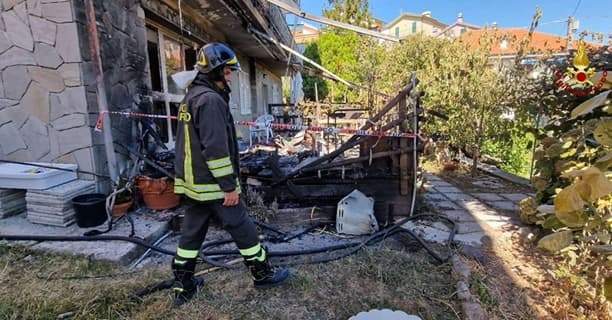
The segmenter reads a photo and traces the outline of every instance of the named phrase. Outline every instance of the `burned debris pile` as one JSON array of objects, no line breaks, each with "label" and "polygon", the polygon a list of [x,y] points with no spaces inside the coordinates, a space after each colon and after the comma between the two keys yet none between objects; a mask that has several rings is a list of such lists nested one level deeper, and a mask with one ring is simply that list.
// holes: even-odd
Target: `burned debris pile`
[{"label": "burned debris pile", "polygon": [[318,157],[312,147],[308,148],[291,146],[292,150],[287,150],[286,144],[276,143],[275,147],[259,148],[243,154],[241,161],[243,183],[263,194],[266,201],[278,201],[279,207],[334,206],[344,197],[356,189],[375,199],[375,207],[376,217],[380,223],[385,223],[394,217],[411,215],[411,197],[416,173],[415,160],[423,146],[417,136],[409,136],[418,131],[419,93],[414,89],[417,79],[413,79],[399,94],[391,99],[361,128],[360,133],[352,136],[337,148],[328,154]]}]

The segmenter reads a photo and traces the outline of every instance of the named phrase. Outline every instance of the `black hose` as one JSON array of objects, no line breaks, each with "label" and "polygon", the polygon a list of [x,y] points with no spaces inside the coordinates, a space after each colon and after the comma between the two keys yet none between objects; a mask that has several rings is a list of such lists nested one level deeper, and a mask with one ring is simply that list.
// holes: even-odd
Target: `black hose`
[{"label": "black hose", "polygon": [[163,254],[174,256],[175,252],[151,245],[145,241],[136,237],[116,236],[107,235],[105,236],[59,236],[37,235],[0,235],[0,240],[15,241],[39,241],[78,242],[82,241],[86,242],[103,241],[124,241],[133,243]]},{"label": "black hose", "polygon": [[[363,241],[340,244],[320,248],[277,252],[271,251],[267,254],[271,257],[283,257],[316,254],[352,248],[348,253],[334,259],[335,260],[348,256],[358,251],[381,237],[386,237],[394,234],[398,232],[406,232],[423,246],[428,253],[438,261],[442,263],[446,261],[450,258],[450,253],[447,257],[443,257],[438,254],[423,240],[411,231],[404,229],[400,229],[402,225],[409,221],[435,217],[446,221],[453,225],[452,231],[450,232],[448,240],[449,250],[457,230],[456,224],[451,220],[445,217],[441,216],[426,214],[422,214],[405,218],[390,226],[375,233]],[[76,242],[83,241],[87,242],[96,241],[127,241],[150,249],[163,254],[174,256],[175,252],[154,246],[139,238],[122,236],[52,236],[30,235],[0,235],[0,240],[15,241],[60,241]],[[207,256],[218,256],[239,255],[239,250],[222,250],[210,251],[205,249],[231,242],[231,240],[220,240],[206,243],[202,246],[201,253],[202,259],[211,264],[216,266],[225,267],[225,265],[207,258]]]}]

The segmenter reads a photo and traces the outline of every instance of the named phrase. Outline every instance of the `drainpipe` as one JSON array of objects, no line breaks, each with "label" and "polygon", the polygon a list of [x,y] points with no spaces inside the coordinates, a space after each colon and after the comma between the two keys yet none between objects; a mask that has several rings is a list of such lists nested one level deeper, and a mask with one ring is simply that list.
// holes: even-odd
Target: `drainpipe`
[{"label": "drainpipe", "polygon": [[86,8],[87,28],[89,35],[89,42],[91,58],[96,75],[96,80],[98,107],[103,116],[103,128],[104,142],[109,174],[113,182],[117,182],[118,178],[118,173],[116,156],[115,154],[111,129],[111,125],[105,87],[104,82],[104,76],[102,66],[102,62],[100,54],[100,45],[99,41],[95,14],[95,10],[93,0],[86,0],[85,2]]}]

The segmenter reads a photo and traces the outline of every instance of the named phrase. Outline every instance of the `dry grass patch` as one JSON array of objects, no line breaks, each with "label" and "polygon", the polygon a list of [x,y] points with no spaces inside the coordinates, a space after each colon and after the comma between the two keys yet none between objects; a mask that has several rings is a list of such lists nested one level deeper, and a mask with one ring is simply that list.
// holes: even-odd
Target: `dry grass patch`
[{"label": "dry grass patch", "polygon": [[294,274],[289,283],[282,287],[269,290],[255,290],[244,268],[213,273],[205,277],[206,286],[191,303],[179,309],[171,308],[169,291],[155,293],[139,301],[130,298],[132,292],[169,276],[169,271],[160,269],[143,271],[135,274],[122,274],[115,277],[64,280],[57,277],[93,275],[102,275],[127,272],[113,265],[96,262],[89,262],[86,258],[36,253],[24,248],[0,246],[0,285],[4,291],[0,298],[0,319],[57,319],[58,315],[68,313],[75,319],[345,319],[361,311],[377,308],[387,308],[396,309],[419,315],[425,319],[458,319],[459,307],[454,298],[455,289],[449,265],[436,266],[423,251],[407,253],[384,247],[370,248],[354,256],[333,263],[301,266],[293,269]]}]

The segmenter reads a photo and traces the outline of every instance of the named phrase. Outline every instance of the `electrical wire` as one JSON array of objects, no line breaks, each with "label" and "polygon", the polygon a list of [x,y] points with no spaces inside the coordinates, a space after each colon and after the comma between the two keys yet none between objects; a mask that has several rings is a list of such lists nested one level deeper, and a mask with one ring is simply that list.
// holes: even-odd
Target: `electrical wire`
[{"label": "electrical wire", "polygon": [[574,16],[578,10],[581,4],[582,0],[578,0],[577,4],[574,10],[570,16]]}]

